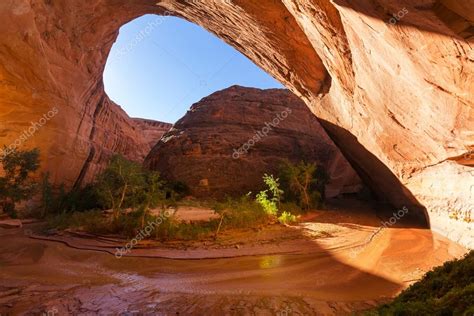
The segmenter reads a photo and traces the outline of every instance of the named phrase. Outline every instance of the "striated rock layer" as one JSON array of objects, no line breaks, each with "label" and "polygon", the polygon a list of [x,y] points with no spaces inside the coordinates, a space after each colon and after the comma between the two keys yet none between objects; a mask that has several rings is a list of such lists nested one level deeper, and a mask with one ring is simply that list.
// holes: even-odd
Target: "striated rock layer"
[{"label": "striated rock layer", "polygon": [[133,118],[133,120],[143,136],[148,143],[149,147],[147,154],[152,149],[165,133],[169,131],[172,128],[173,124],[153,120],[137,118]]},{"label": "striated rock layer", "polygon": [[407,206],[412,212],[426,213],[432,227],[452,239],[473,247],[474,234],[471,221],[474,201],[473,149],[474,145],[474,100],[473,1],[435,0],[237,0],[227,1],[85,0],[81,1],[8,0],[0,2],[0,14],[3,22],[0,26],[0,142],[5,145],[15,142],[22,130],[56,106],[60,112],[23,144],[29,147],[38,146],[42,149],[44,166],[53,172],[57,180],[76,183],[90,178],[108,151],[140,156],[138,142],[133,145],[133,129],[119,109],[112,106],[103,89],[102,74],[107,57],[121,25],[146,13],[172,14],[201,25],[232,45],[284,84],[307,104],[331,137],[367,184],[395,207]]},{"label": "striated rock layer", "polygon": [[262,177],[265,173],[277,175],[283,160],[316,162],[327,171],[330,179],[326,189],[326,197],[333,197],[343,193],[354,193],[361,189],[360,179],[304,103],[288,90],[276,89],[264,90],[234,86],[208,96],[192,106],[189,112],[173,126],[172,130],[164,135],[145,160],[145,164],[152,169],[160,171],[167,178],[185,182],[190,188],[193,195],[207,197],[223,197],[227,195],[239,196],[262,189]]}]

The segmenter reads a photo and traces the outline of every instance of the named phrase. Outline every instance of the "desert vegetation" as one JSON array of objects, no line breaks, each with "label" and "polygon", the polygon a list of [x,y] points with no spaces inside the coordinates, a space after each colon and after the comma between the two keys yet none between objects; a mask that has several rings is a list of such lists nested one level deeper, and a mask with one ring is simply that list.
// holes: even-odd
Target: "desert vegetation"
[{"label": "desert vegetation", "polygon": [[0,206],[4,212],[15,218],[17,217],[16,204],[29,199],[33,193],[37,190],[37,184],[32,175],[39,167],[39,150],[35,149],[27,151],[20,151],[15,149],[10,150],[6,146],[3,153],[5,153],[0,161],[4,176],[0,178]]},{"label": "desert vegetation", "polygon": [[[262,180],[267,188],[255,194],[250,192],[238,198],[228,197],[222,200],[203,201],[185,197],[190,193],[187,185],[178,181],[165,181],[158,172],[144,169],[142,165],[128,160],[118,155],[112,157],[109,164],[96,178],[94,182],[79,188],[67,190],[65,185],[52,185],[48,172],[39,178],[33,176],[39,165],[39,151],[35,149],[28,151],[14,151],[6,155],[2,161],[5,176],[0,179],[0,198],[2,209],[13,217],[18,215],[15,211],[15,205],[29,197],[35,195],[41,197],[39,207],[27,214],[47,221],[46,230],[68,229],[77,230],[95,234],[112,234],[129,238],[134,236],[149,223],[160,220],[160,224],[155,227],[150,237],[159,240],[194,240],[204,238],[217,238],[222,231],[232,229],[247,229],[272,223],[291,224],[297,221],[298,216],[312,208],[318,207],[322,204],[325,178],[318,174],[318,165],[301,162],[295,165],[286,160],[281,166],[279,174],[281,178],[265,174]],[[191,203],[198,204],[214,210],[218,217],[204,221],[181,222],[176,216],[180,208]]]},{"label": "desert vegetation", "polygon": [[286,160],[280,168],[280,176],[284,190],[284,199],[295,203],[304,210],[308,210],[312,208],[316,208],[321,206],[325,197],[325,186],[328,180],[327,174],[322,167],[315,163],[307,163],[303,161],[296,164],[290,162]]},{"label": "desert vegetation", "polygon": [[380,306],[377,310],[367,313],[367,315],[391,315],[398,316],[433,315],[437,316],[446,315],[474,315],[474,251],[470,251],[464,258],[457,260],[449,261],[427,273],[421,280],[415,283],[403,292],[391,303]]}]

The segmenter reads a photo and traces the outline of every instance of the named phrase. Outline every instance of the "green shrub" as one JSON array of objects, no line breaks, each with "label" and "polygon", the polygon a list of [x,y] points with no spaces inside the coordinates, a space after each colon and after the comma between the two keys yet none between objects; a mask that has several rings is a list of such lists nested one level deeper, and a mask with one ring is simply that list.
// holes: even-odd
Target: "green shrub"
[{"label": "green shrub", "polygon": [[[129,238],[135,237],[149,223],[157,221],[158,217],[147,214],[143,214],[143,208],[135,211],[124,213],[120,213],[117,218],[112,218],[103,212],[105,211],[96,210],[81,212],[74,212],[58,214],[48,218],[47,223],[48,223],[47,228],[67,229],[65,228],[77,229],[88,233],[97,234],[113,234]],[[154,229],[159,226],[157,224]]]},{"label": "green shrub", "polygon": [[53,192],[53,188],[49,180],[50,175],[47,173],[43,175],[40,187],[41,187],[42,203],[41,209],[40,218],[44,218],[49,211],[50,213],[50,210],[55,210],[52,212],[56,213],[57,208],[56,204],[57,202],[55,196]]},{"label": "green shrub", "polygon": [[256,201],[261,205],[267,214],[277,216],[278,212],[282,194],[285,194],[280,188],[279,178],[274,179],[273,175],[269,175],[265,174],[263,177],[264,183],[267,185],[268,189],[263,191],[259,192],[256,197]]},{"label": "green shrub", "polygon": [[67,212],[82,212],[88,210],[99,209],[103,209],[103,206],[100,202],[96,190],[93,185],[88,185],[83,188],[76,189],[74,188],[68,192],[65,191],[64,184],[56,187],[51,184],[49,180],[49,174],[47,173],[42,176],[41,187],[42,205],[41,205],[39,217],[43,218],[48,215],[55,214],[59,214]]},{"label": "green shrub", "polygon": [[297,220],[296,216],[288,212],[284,211],[278,218],[278,221],[282,224],[287,224],[296,222]]},{"label": "green shrub", "polygon": [[111,160],[109,164],[106,168],[97,178],[96,184],[95,184],[98,195],[103,205],[113,210],[114,218],[117,219],[121,211],[125,208],[137,206],[143,198],[143,189],[146,185],[146,181],[142,167],[137,163],[129,161],[120,155],[115,155]]},{"label": "green shrub", "polygon": [[282,180],[282,187],[285,193],[284,200],[290,202],[296,202],[303,209],[307,210],[311,208],[320,206],[324,199],[324,191],[328,178],[326,172],[321,167],[314,163],[306,163],[302,161],[298,164],[294,164],[286,160],[280,168],[280,177]]},{"label": "green shrub", "polygon": [[5,175],[0,178],[0,206],[4,212],[13,217],[17,216],[15,208],[16,203],[29,199],[37,190],[37,184],[32,177],[33,173],[39,169],[39,157],[40,153],[38,149],[23,151],[14,149],[10,150],[5,145],[0,162]]},{"label": "green shrub", "polygon": [[76,212],[74,211],[82,212],[87,210],[100,209],[104,209],[104,207],[101,203],[94,185],[89,184],[81,188],[74,189],[69,192],[64,196],[63,201],[63,209],[70,212]]},{"label": "green shrub", "polygon": [[154,231],[154,238],[161,241],[178,240],[197,240],[205,238],[213,235],[217,228],[218,224],[217,220],[213,220],[206,222],[180,222],[173,216],[168,217],[164,217],[160,225],[158,225]]},{"label": "green shrub", "polygon": [[269,215],[268,213],[261,204],[251,199],[250,194],[249,194],[237,199],[228,198],[225,202],[216,202],[213,207],[214,210],[224,218],[222,224],[224,228],[247,228],[266,223],[269,219]]},{"label": "green shrub", "polygon": [[161,216],[159,221],[157,216],[150,215],[143,205],[134,211],[120,212],[116,218],[108,216],[102,211],[69,212],[65,212],[48,217],[48,228],[55,228],[64,229],[68,228],[77,229],[90,233],[99,234],[115,234],[124,237],[131,238],[137,235],[151,222],[158,222],[160,223],[154,226],[150,237],[161,241],[178,240],[194,240],[208,238],[215,236],[219,228],[226,229],[245,228],[249,228],[265,224],[269,221],[270,217],[261,206],[248,195],[238,199],[233,199],[229,198],[222,202],[214,202],[212,206],[217,213],[221,215],[222,220],[216,219],[208,221],[190,222],[181,222],[176,219],[174,215],[166,216]]},{"label": "green shrub", "polygon": [[166,189],[166,184],[161,178],[158,172],[146,170],[144,170],[140,164],[129,161],[122,156],[116,155],[111,160],[109,164],[106,168],[97,178],[95,185],[96,191],[102,204],[113,210],[114,219],[118,219],[120,214],[127,208],[132,208],[138,210],[142,208],[140,221],[142,227],[148,214],[148,210],[158,206],[165,207],[170,204],[176,204],[171,200],[167,200],[167,195],[171,189]]},{"label": "green shrub", "polygon": [[449,315],[473,315],[474,311],[474,251],[472,251],[462,259],[446,262],[443,266],[437,267],[425,274],[423,278],[404,291],[391,303],[380,306],[376,311],[368,312],[367,315],[430,315],[438,316]]}]

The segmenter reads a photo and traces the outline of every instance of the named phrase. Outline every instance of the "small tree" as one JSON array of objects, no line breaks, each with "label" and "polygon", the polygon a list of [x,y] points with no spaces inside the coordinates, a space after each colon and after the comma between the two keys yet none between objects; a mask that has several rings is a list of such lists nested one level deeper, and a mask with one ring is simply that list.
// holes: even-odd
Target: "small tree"
[{"label": "small tree", "polygon": [[0,160],[4,174],[4,176],[0,178],[0,205],[3,211],[14,217],[16,216],[15,208],[15,204],[21,201],[28,199],[34,192],[36,190],[37,184],[31,177],[34,172],[38,170],[39,166],[39,149],[34,149],[25,151],[15,150],[9,150],[4,148],[5,156]]},{"label": "small tree", "polygon": [[121,211],[125,208],[133,208],[140,213],[140,221],[142,228],[145,226],[145,220],[148,215],[149,209],[157,206],[161,204],[164,209],[165,205],[166,195],[165,183],[161,178],[159,172],[144,170],[140,164],[128,160],[121,156],[117,156],[113,156],[109,164],[103,172],[97,177],[96,186],[97,193],[100,200],[105,207],[112,208],[115,220],[117,220]]},{"label": "small tree", "polygon": [[296,200],[304,210],[318,205],[324,198],[324,188],[327,181],[327,176],[323,169],[314,163],[309,163],[301,162],[296,165],[286,160],[281,169],[281,176],[283,184],[287,189],[287,194],[286,198],[289,200]]},{"label": "small tree", "polygon": [[267,214],[277,215],[279,208],[281,197],[284,192],[280,188],[279,178],[275,178],[271,175],[264,174],[263,179],[268,188],[267,190],[262,191],[257,194],[257,202],[263,207]]},{"label": "small tree", "polygon": [[165,182],[161,178],[159,173],[154,171],[149,171],[145,176],[145,186],[137,193],[142,195],[143,200],[142,205],[143,211],[141,219],[141,228],[145,227],[145,219],[148,214],[148,212],[151,207],[155,207],[161,204],[162,208],[165,208],[166,193],[165,186]]},{"label": "small tree", "polygon": [[139,164],[129,161],[121,156],[117,155],[112,157],[110,163],[102,173],[98,176],[96,186],[98,195],[102,203],[113,210],[114,219],[117,219],[120,213],[124,208],[138,205],[143,199],[143,190],[145,186],[145,177],[142,168]]}]

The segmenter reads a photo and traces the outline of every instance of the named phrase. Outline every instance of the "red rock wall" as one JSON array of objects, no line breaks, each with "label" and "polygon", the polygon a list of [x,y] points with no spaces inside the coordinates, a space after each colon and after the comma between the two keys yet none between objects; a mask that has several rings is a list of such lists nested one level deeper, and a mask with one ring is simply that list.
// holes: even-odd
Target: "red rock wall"
[{"label": "red rock wall", "polygon": [[173,124],[156,121],[147,119],[133,118],[133,120],[136,124],[138,129],[139,129],[141,134],[143,134],[148,143],[149,147],[147,153],[152,149],[165,133],[169,131],[172,128]]}]

